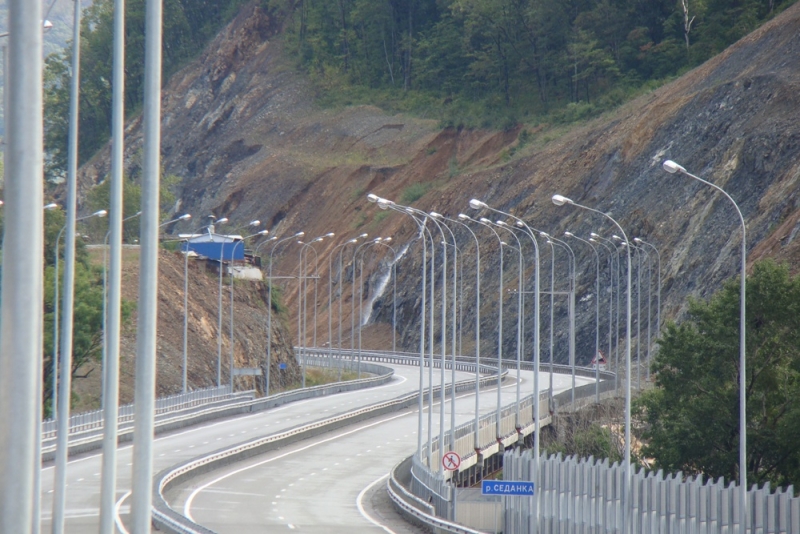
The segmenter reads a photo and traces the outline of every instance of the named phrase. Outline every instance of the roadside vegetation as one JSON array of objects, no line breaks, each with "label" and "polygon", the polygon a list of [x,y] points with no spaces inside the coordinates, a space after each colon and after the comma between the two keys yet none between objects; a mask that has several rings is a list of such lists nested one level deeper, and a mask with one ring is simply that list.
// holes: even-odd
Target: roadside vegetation
[{"label": "roadside vegetation", "polygon": [[[644,456],[653,458],[657,468],[737,481],[739,470],[739,280],[732,279],[708,301],[691,300],[687,318],[679,324],[670,323],[666,326],[653,366],[656,387],[643,393],[635,405],[635,414],[643,425]],[[755,264],[747,281],[746,309],[747,473],[749,484],[770,482],[774,487],[800,483],[800,381],[800,276],[790,276],[788,267],[768,260]]]},{"label": "roadside vegetation", "polygon": [[440,119],[443,126],[508,128],[520,123],[569,123],[583,121],[658,86],[715,55],[791,4],[793,0],[642,0],[561,1],[557,0],[338,0],[330,2],[303,0],[269,0],[268,5],[286,18],[285,37],[291,54],[316,83],[321,103],[336,106],[365,103]]},{"label": "roadside vegetation", "polygon": [[[284,24],[284,42],[297,67],[307,72],[317,89],[317,102],[331,107],[366,104],[440,120],[442,126],[512,128],[519,124],[560,124],[584,121],[656,87],[708,59],[792,4],[795,0],[598,0],[339,0],[328,2],[305,0],[254,0]],[[110,134],[113,0],[96,0],[84,12],[81,37],[81,88],[78,162],[83,163],[108,141]],[[163,74],[166,78],[197,56],[247,0],[164,0]],[[45,142],[48,180],[59,182],[66,169],[71,43],[66,48],[47,57],[45,72]],[[125,106],[128,117],[139,114],[144,84],[144,0],[130,0],[126,6],[126,56]]]}]

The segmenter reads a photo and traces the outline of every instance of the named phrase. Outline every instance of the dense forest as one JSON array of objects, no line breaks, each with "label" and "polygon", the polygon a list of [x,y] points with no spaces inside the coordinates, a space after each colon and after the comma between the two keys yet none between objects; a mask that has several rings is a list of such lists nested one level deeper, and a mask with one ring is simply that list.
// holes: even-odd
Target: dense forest
[{"label": "dense forest", "polygon": [[[113,0],[97,0],[83,12],[81,28],[79,163],[85,162],[109,139],[111,124],[111,90],[113,46]],[[189,60],[196,56],[227,21],[231,19],[245,0],[163,0],[163,73],[165,78],[175,72]],[[62,177],[66,173],[68,117],[72,51],[70,42],[64,49],[49,56],[45,64],[45,145],[47,157],[46,176],[50,180]],[[141,111],[144,82],[144,50],[145,0],[126,0],[125,110],[128,117]]]},{"label": "dense forest", "polygon": [[[285,21],[285,41],[290,54],[315,82],[321,102],[331,104],[370,103],[440,118],[444,125],[500,127],[526,122],[572,122],[611,108],[713,56],[795,1],[781,0],[260,0],[265,8]],[[112,0],[97,0],[83,13],[81,46],[80,162],[87,161],[109,138],[111,114]],[[196,55],[246,0],[164,0],[163,63],[165,77]],[[63,176],[65,170],[71,52],[68,48],[47,58],[45,120],[49,180]],[[144,0],[129,0],[126,7],[126,109],[129,116],[139,111],[142,99],[144,64]]]},{"label": "dense forest", "polygon": [[455,120],[497,118],[514,123],[549,114],[551,119],[577,120],[616,105],[643,89],[707,60],[791,3],[771,0],[294,0],[272,0],[272,4],[290,16],[287,32],[292,48],[302,65],[322,78],[370,88],[397,88],[420,91],[455,109],[451,114]]}]

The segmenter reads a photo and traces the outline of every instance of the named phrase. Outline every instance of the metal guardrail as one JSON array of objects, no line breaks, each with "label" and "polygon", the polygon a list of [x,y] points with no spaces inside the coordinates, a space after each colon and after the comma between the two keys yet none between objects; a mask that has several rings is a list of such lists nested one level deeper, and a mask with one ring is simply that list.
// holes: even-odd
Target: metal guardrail
[{"label": "metal guardrail", "polygon": [[[518,428],[515,402],[501,409],[500,437],[496,435],[496,412],[489,413],[479,419],[481,446],[478,451],[468,449],[468,444],[473,442],[474,422],[463,423],[456,428],[456,452],[465,453],[462,457],[462,468],[470,465],[469,459],[484,451],[489,454],[504,452],[504,446],[516,442],[518,438],[532,433],[535,429],[535,423],[532,418],[533,394],[521,399],[520,412],[520,424]],[[439,517],[447,516],[450,507],[452,487],[449,482],[450,473],[440,468],[439,463],[440,453],[438,436],[431,442],[431,466],[426,465],[427,449],[426,444],[418,457],[413,455],[411,465],[411,493],[421,500],[429,502],[435,510],[435,515]],[[540,392],[540,425],[544,426],[550,423],[548,403],[549,391]],[[596,393],[597,387],[592,383],[575,388],[575,401],[592,396]],[[569,403],[573,397],[570,389],[553,396],[555,406]],[[613,391],[613,380],[606,380],[600,383],[600,392]],[[449,430],[445,436],[445,443],[449,443]],[[567,366],[560,366],[571,372],[571,368]]]},{"label": "metal guardrail", "polygon": [[[204,404],[233,398],[254,397],[254,391],[232,393],[229,386],[222,386],[195,390],[190,392],[163,397],[156,399],[155,414],[159,415],[194,407]],[[104,423],[103,410],[97,410],[71,415],[69,425],[69,434],[74,434],[96,429],[102,429]],[[133,421],[135,410],[134,403],[119,406],[118,415],[118,425]],[[47,419],[42,422],[42,440],[54,439],[57,434],[57,421],[53,419]]]},{"label": "metal guardrail", "polygon": [[[153,518],[158,527],[170,532],[181,534],[208,534],[213,532],[195,523],[170,508],[163,495],[169,488],[186,480],[227,464],[237,462],[282,446],[370,418],[393,412],[415,405],[418,400],[419,392],[414,392],[390,401],[381,402],[356,410],[308,424],[274,435],[254,440],[207,455],[196,458],[163,471],[156,476],[153,489]],[[496,382],[496,369],[488,369],[492,372],[481,378],[481,385],[486,386]],[[474,379],[456,382],[456,392],[474,388]],[[405,365],[414,365],[413,358],[400,357]],[[374,364],[362,361],[362,371],[371,372],[365,365],[380,367]],[[460,530],[465,534],[472,534],[472,530]],[[348,383],[336,383],[339,388]],[[435,386],[434,393],[438,392],[440,386]],[[508,375],[506,370],[500,379]],[[324,350],[325,356],[329,352]]]}]

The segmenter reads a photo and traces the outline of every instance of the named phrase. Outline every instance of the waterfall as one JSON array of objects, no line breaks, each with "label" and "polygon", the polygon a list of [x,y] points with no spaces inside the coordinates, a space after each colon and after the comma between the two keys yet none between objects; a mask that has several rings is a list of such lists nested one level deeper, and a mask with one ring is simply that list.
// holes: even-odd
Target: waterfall
[{"label": "waterfall", "polygon": [[367,311],[366,315],[362,317],[361,326],[366,326],[371,318],[374,302],[384,294],[392,275],[393,267],[405,254],[412,243],[408,241],[401,249],[398,255],[387,266],[385,272],[380,273],[375,285],[375,289],[368,298]]}]

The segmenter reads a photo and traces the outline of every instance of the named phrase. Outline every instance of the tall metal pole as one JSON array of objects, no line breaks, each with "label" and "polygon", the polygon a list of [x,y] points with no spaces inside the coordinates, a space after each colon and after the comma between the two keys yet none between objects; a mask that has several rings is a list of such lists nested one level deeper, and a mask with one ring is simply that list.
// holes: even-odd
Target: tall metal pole
[{"label": "tall metal pole", "polygon": [[75,260],[75,236],[77,189],[79,98],[80,80],[80,36],[81,6],[77,0],[74,3],[72,60],[72,73],[70,87],[70,102],[69,125],[67,195],[66,206],[67,210],[65,252],[64,287],[61,331],[61,353],[59,395],[60,399],[57,423],[57,436],[52,526],[54,534],[63,534],[65,520],[66,476],[71,385]]},{"label": "tall metal pole", "polygon": [[[634,242],[645,245],[651,248],[655,251],[657,258],[657,300],[656,321],[657,325],[656,330],[656,339],[660,338],[661,329],[660,328],[661,304],[660,294],[661,292],[661,258],[659,250],[654,245],[639,238],[634,238]],[[650,369],[651,365],[650,356],[650,352],[648,352],[647,377],[648,383],[650,380]],[[648,278],[651,276],[648,273]]]},{"label": "tall metal pole", "polygon": [[571,391],[571,401],[574,405],[575,399],[576,380],[575,335],[575,318],[576,308],[575,303],[576,281],[576,260],[573,249],[564,241],[553,237],[545,233],[542,233],[544,237],[551,239],[555,243],[565,248],[569,255],[570,267],[569,271],[570,285],[568,309],[569,321],[569,362],[571,369],[572,384]]},{"label": "tall metal pole", "polygon": [[621,292],[620,276],[621,266],[621,262],[619,254],[619,250],[614,242],[595,233],[592,233],[591,236],[604,242],[609,244],[609,246],[616,254],[616,268],[615,272],[616,276],[616,285],[617,289],[616,296],[615,341],[615,363],[614,367],[615,371],[615,390],[618,389],[619,363],[619,325],[620,305],[619,301]]},{"label": "tall metal pole", "polygon": [[[419,380],[418,413],[417,450],[417,455],[420,461],[422,460],[423,406],[425,350],[425,330],[426,326],[425,322],[426,302],[427,269],[426,262],[427,255],[426,226],[428,218],[427,216],[420,220],[413,213],[408,211],[391,201],[379,197],[370,193],[367,197],[370,202],[376,202],[381,209],[390,209],[409,216],[417,225],[423,245],[422,266],[422,286],[421,295],[419,367],[420,371]],[[430,453],[430,445],[427,452]]]},{"label": "tall metal pole", "polygon": [[581,238],[569,232],[565,232],[566,236],[576,239],[590,246],[592,249],[595,256],[596,270],[596,287],[595,291],[596,311],[596,326],[595,349],[595,354],[594,358],[595,362],[596,394],[596,401],[598,404],[600,400],[599,393],[599,339],[600,325],[599,321],[600,283],[600,259],[599,254],[595,246],[589,241]]},{"label": "tall metal pole", "polygon": [[0,309],[0,393],[0,523],[0,532],[26,533],[33,531],[35,511],[32,496],[36,488],[35,473],[40,470],[40,459],[36,454],[40,421],[38,416],[41,399],[37,394],[41,382],[43,275],[43,231],[42,62],[41,3],[24,0],[11,0],[9,6],[10,58],[5,79],[10,105],[6,108],[7,142],[5,174],[5,221],[3,247],[4,257],[15,260],[6,262],[2,279],[2,302]]},{"label": "tall metal pole", "polygon": [[[608,266],[609,268],[609,302],[608,325],[608,357],[610,358],[612,347],[612,332],[613,324],[612,313],[614,290],[613,280],[614,262],[614,250],[604,243],[595,239],[593,236],[588,241],[596,243],[604,247],[609,254]],[[615,387],[616,385],[616,370],[615,368]]]},{"label": "tall metal pole", "polygon": [[[625,477],[623,495],[623,508],[622,512],[623,534],[631,533],[632,512],[631,501],[631,386],[631,289],[632,282],[631,277],[631,260],[630,247],[625,247],[627,258],[627,284],[626,307],[626,349],[625,353],[626,367],[625,421],[624,438],[624,451]],[[560,195],[553,195],[552,200],[558,207],[567,204],[601,215],[613,223],[620,232],[626,244],[628,241],[627,235],[617,221],[602,211],[582,205]]]},{"label": "tall metal pole", "polygon": [[499,271],[498,314],[497,358],[497,392],[496,417],[496,438],[501,439],[501,387],[502,365],[503,318],[503,247],[504,245],[502,240],[494,229],[487,223],[478,220],[477,222],[490,230],[494,234],[498,241],[499,245],[500,260]]},{"label": "tall metal pole", "polygon": [[[114,507],[115,503],[118,426],[119,381],[119,360],[121,313],[122,233],[123,219],[123,166],[124,130],[124,0],[114,0],[114,38],[113,45],[111,183],[109,209],[110,263],[108,272],[109,284],[108,303],[105,317],[107,328],[104,332],[106,355],[103,371],[105,379],[103,397],[104,418],[100,516],[100,534],[114,534]],[[184,392],[185,388],[185,367],[184,363]]]},{"label": "tall metal pole", "polygon": [[274,253],[278,246],[284,242],[304,236],[304,232],[301,231],[292,236],[277,241],[270,251],[269,270],[268,301],[267,344],[267,357],[265,373],[265,396],[269,396],[270,373],[271,363],[272,327],[271,323],[272,311],[272,303],[273,275]]},{"label": "tall metal pole", "polygon": [[742,229],[740,280],[740,336],[739,359],[739,483],[740,511],[740,533],[745,534],[748,517],[747,502],[746,437],[747,418],[746,413],[746,347],[745,343],[746,323],[745,307],[746,303],[746,224],[739,206],[728,193],[718,186],[690,173],[686,169],[672,161],[668,160],[663,163],[664,170],[672,174],[679,172],[685,175],[713,188],[723,194],[733,205],[738,215]]},{"label": "tall metal pole", "polygon": [[144,148],[142,182],[142,222],[140,242],[140,269],[137,338],[133,464],[132,505],[131,509],[133,532],[137,534],[149,534],[151,527],[154,419],[157,307],[158,245],[160,158],[160,113],[162,6],[159,0],[146,0],[144,112]]},{"label": "tall metal pole", "polygon": [[481,448],[479,431],[480,407],[480,327],[480,310],[481,306],[480,301],[480,243],[476,235],[469,226],[461,221],[471,219],[464,214],[459,214],[459,220],[453,222],[457,222],[467,229],[474,239],[476,246],[476,295],[475,312],[476,316],[475,325],[475,409],[474,432],[474,449],[477,450]]},{"label": "tall metal pole", "polygon": [[188,363],[188,248],[184,255],[184,295],[183,310],[184,314],[183,329],[183,352],[182,375],[182,392],[187,393]]}]

